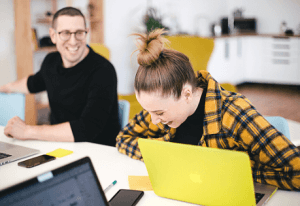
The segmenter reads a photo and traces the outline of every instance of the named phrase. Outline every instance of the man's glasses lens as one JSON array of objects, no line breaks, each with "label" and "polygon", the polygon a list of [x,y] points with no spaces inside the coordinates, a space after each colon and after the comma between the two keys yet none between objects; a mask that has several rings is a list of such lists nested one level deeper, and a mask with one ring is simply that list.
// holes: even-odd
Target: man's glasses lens
[{"label": "man's glasses lens", "polygon": [[72,34],[74,34],[76,39],[79,40],[83,40],[86,36],[86,34],[87,32],[83,30],[79,30],[75,32],[65,31],[58,32],[59,35],[62,40],[65,41],[69,40]]}]

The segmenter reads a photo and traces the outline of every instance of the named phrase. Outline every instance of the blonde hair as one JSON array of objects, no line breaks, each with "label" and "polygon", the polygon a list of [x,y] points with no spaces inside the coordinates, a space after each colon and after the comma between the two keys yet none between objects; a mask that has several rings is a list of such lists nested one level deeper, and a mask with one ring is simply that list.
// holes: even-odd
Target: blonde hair
[{"label": "blonde hair", "polygon": [[137,41],[137,47],[139,52],[137,56],[137,60],[140,65],[136,74],[135,79],[134,87],[138,94],[142,91],[147,92],[155,92],[160,91],[163,96],[168,96],[173,95],[177,98],[181,97],[181,93],[183,86],[188,82],[193,88],[197,87],[197,83],[194,71],[189,60],[187,56],[177,51],[164,48],[164,44],[169,41],[161,35],[165,33],[164,29],[157,29],[148,34],[132,34],[138,36]]}]

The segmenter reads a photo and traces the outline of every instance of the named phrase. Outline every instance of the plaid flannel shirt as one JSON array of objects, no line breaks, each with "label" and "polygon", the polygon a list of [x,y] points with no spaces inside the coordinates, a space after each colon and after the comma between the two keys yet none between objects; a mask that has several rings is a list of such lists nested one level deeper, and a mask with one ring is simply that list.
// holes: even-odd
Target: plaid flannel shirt
[{"label": "plaid flannel shirt", "polygon": [[[250,157],[253,179],[257,182],[267,184],[274,185],[282,189],[293,190],[300,190],[300,151],[281,133],[276,129],[261,115],[256,110],[251,104],[249,100],[242,95],[224,90],[211,76],[207,71],[199,71],[197,75],[199,85],[202,87],[207,87],[207,92],[205,102],[205,112],[203,124],[203,133],[202,138],[199,134],[199,146],[234,150],[246,152]],[[117,145],[118,151],[134,159],[143,160],[138,144],[138,138],[145,138],[163,141],[172,141],[175,135],[176,130],[160,123],[155,126],[151,121],[151,115],[145,110],[143,110],[133,118],[120,132],[117,137]]]}]

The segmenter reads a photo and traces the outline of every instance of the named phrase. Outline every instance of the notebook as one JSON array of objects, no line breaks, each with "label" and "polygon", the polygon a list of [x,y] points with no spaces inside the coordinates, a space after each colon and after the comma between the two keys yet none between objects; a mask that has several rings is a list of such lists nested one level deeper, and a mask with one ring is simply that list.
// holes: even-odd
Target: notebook
[{"label": "notebook", "polygon": [[[198,204],[205,205],[244,206],[263,205],[277,189],[276,187],[259,184],[256,185],[259,191],[258,195],[255,195],[249,156],[245,153],[241,152],[212,148],[208,148],[199,146],[176,143],[151,140],[140,138],[138,142],[148,173],[153,189],[156,195],[167,198]],[[256,204],[255,196],[258,196],[259,201]]]},{"label": "notebook", "polygon": [[39,150],[33,149],[27,147],[11,144],[5,142],[1,142],[0,140],[0,166],[17,160],[30,156],[36,154],[40,152]]},{"label": "notebook", "polygon": [[20,206],[19,205],[25,206],[40,205],[86,205],[109,206],[106,198],[89,157],[86,157],[41,175],[0,192],[0,205]]}]

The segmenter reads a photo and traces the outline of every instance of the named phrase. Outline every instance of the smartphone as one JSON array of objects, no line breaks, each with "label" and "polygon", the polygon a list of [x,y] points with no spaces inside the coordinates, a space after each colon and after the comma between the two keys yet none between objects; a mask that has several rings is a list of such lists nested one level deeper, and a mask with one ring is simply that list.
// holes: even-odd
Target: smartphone
[{"label": "smartphone", "polygon": [[144,195],[144,191],[130,190],[124,189],[120,189],[110,200],[109,202],[110,206],[135,206],[142,197]]},{"label": "smartphone", "polygon": [[40,155],[42,156],[38,156],[24,161],[18,163],[18,165],[23,167],[30,168],[41,164],[44,163],[51,161],[57,158],[53,157],[55,156],[45,155]]}]

